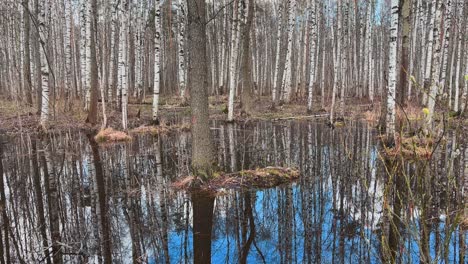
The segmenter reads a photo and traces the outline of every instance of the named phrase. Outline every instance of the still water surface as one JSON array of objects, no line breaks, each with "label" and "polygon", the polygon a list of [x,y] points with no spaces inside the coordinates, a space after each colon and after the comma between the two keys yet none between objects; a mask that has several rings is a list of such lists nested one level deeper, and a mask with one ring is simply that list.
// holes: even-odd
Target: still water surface
[{"label": "still water surface", "polygon": [[296,122],[231,124],[213,123],[219,167],[228,172],[268,166],[297,167],[301,172],[301,179],[294,183],[265,190],[226,190],[216,197],[174,191],[171,186],[172,181],[189,174],[191,133],[177,133],[155,137],[146,135],[137,136],[129,143],[99,147],[91,136],[79,133],[54,134],[42,139],[28,135],[6,138],[2,148],[3,173],[2,202],[3,214],[1,220],[2,254],[16,263],[75,263],[99,262],[126,263],[223,263],[381,263],[385,253],[397,262],[408,263],[431,262],[466,263],[467,232],[461,230],[459,223],[463,217],[468,177],[468,144],[451,132],[430,161],[405,162],[397,166],[384,163],[379,153],[379,143],[375,132],[368,125],[359,123],[333,130],[320,123]]}]

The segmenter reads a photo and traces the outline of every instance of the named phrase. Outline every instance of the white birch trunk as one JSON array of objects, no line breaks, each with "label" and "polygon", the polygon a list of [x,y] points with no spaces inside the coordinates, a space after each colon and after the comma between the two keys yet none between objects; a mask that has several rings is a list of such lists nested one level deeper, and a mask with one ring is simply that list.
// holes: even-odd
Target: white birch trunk
[{"label": "white birch trunk", "polygon": [[458,19],[459,17],[458,30],[458,39],[457,37],[458,42],[457,44],[458,46],[456,56],[457,54],[455,86],[454,84],[455,91],[454,104],[453,109],[455,112],[459,111],[459,101],[461,86],[462,81],[460,78],[461,66],[462,48],[463,44],[462,39],[463,39],[464,27],[462,26],[466,26],[466,23],[460,22],[464,19],[462,17],[463,13],[463,9],[464,5],[462,1],[458,1],[458,7],[459,14]]},{"label": "white birch trunk", "polygon": [[66,32],[64,32],[65,58],[66,76],[65,80],[66,84],[67,98],[70,97],[72,90],[71,92],[72,74],[72,53],[71,40],[70,40],[72,32],[71,27],[72,29],[72,22],[71,15],[72,17],[71,5],[71,1],[69,0],[64,0],[64,15],[66,27]]},{"label": "white birch trunk", "polygon": [[[430,32],[428,37],[427,46],[427,56],[425,69],[424,84],[424,88],[426,89],[430,86],[432,62],[433,58],[433,49],[434,35],[432,32],[435,26],[439,26],[438,25],[434,25],[435,21],[436,11],[437,0],[433,0],[432,2],[431,13],[431,17],[429,27]],[[423,104],[426,104],[428,96],[427,95],[428,91],[425,90],[423,94]]]},{"label": "white birch trunk", "polygon": [[437,10],[435,16],[435,22],[433,30],[433,36],[435,47],[433,58],[432,77],[428,99],[428,108],[429,112],[426,117],[426,130],[432,126],[432,121],[434,113],[437,94],[439,90],[441,84],[439,79],[441,68],[441,42],[439,28],[441,24],[442,8],[442,3],[438,3]]},{"label": "white birch trunk", "polygon": [[186,96],[186,82],[185,78],[186,74],[185,65],[185,37],[186,19],[185,19],[187,7],[186,6],[186,0],[180,0],[179,5],[178,15],[179,19],[178,30],[178,65],[178,74],[180,95],[185,104]]},{"label": "white birch trunk", "polygon": [[154,81],[153,98],[152,115],[152,119],[154,123],[158,122],[159,99],[160,87],[160,75],[161,53],[160,47],[161,45],[161,19],[160,0],[155,0],[155,26],[154,49]]},{"label": "white birch trunk", "polygon": [[282,80],[278,80],[279,75],[280,61],[281,38],[282,24],[282,5],[280,2],[278,12],[278,25],[276,41],[277,41],[276,46],[275,67],[273,82],[273,86],[272,95],[273,106],[276,104],[277,100],[277,89],[278,83],[282,83]]},{"label": "white birch trunk", "polygon": [[440,88],[442,92],[445,91],[445,87],[447,74],[448,56],[449,52],[450,34],[451,29],[452,11],[451,0],[446,0],[445,9],[444,25],[445,27],[443,35],[444,37],[444,42],[442,54],[442,66],[441,73]]},{"label": "white birch trunk", "polygon": [[128,21],[128,2],[124,1],[124,2],[120,8],[120,17],[122,20],[119,35],[120,33],[119,56],[119,67],[118,71],[119,81],[119,89],[121,92],[122,101],[121,99],[122,115],[122,126],[125,131],[128,124],[127,120],[128,116],[127,110],[128,100],[128,78],[127,51]]},{"label": "white birch trunk", "polygon": [[336,100],[336,92],[340,89],[340,85],[341,51],[341,19],[340,15],[341,5],[341,0],[338,0],[337,5],[337,15],[336,13],[337,21],[337,30],[335,38],[336,42],[337,42],[333,56],[334,62],[334,82],[332,92],[332,100],[330,114],[330,124],[334,124],[334,111]]},{"label": "white birch trunk", "polygon": [[47,129],[47,124],[49,117],[49,69],[48,58],[46,54],[46,45],[48,37],[47,33],[48,29],[47,20],[50,6],[46,3],[39,2],[39,26],[40,48],[41,74],[42,84],[42,100],[40,120],[40,125],[43,129]]},{"label": "white birch trunk", "polygon": [[232,24],[231,34],[232,38],[232,43],[230,59],[229,82],[229,87],[228,110],[228,121],[234,121],[234,104],[236,85],[236,78],[237,80],[236,70],[239,44],[240,30],[240,20],[239,22],[240,17],[239,13],[240,9],[240,0],[235,0],[234,5],[234,15],[233,13],[234,20]]},{"label": "white birch trunk", "polygon": [[309,74],[308,97],[308,103],[307,110],[310,114],[312,112],[313,100],[313,88],[315,84],[315,75],[316,65],[315,65],[317,36],[317,28],[315,4],[315,0],[311,0],[311,3],[309,9],[310,15],[309,19],[310,31],[310,40],[309,38],[310,46],[310,70]]},{"label": "white birch trunk", "polygon": [[392,0],[391,5],[391,18],[390,39],[389,62],[389,76],[387,92],[386,131],[387,136],[394,137],[395,131],[395,124],[396,108],[395,101],[397,78],[397,60],[398,38],[399,0]]},{"label": "white birch trunk", "polygon": [[284,92],[284,102],[289,104],[291,95],[292,73],[291,75],[292,67],[292,60],[293,44],[293,40],[295,25],[295,20],[296,0],[289,0],[289,4],[288,11],[289,15],[288,22],[288,36],[286,60],[285,65],[285,69],[283,77],[283,82],[282,89]]}]

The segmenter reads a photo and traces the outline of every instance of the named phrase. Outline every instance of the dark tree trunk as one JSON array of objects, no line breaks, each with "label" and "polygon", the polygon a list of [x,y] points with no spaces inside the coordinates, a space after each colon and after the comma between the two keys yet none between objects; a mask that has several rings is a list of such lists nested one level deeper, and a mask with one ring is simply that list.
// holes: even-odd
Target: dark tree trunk
[{"label": "dark tree trunk", "polygon": [[89,110],[86,122],[95,125],[97,122],[97,115],[98,93],[98,71],[96,53],[96,36],[97,32],[96,28],[97,24],[97,0],[92,0],[91,5],[92,14],[91,17],[91,40],[90,38],[91,46],[91,73],[90,71],[91,77],[91,85],[90,83],[91,94]]},{"label": "dark tree trunk", "polygon": [[188,82],[191,92],[192,126],[192,136],[193,140],[192,153],[192,166],[195,175],[203,179],[211,178],[215,159],[213,147],[213,140],[211,135],[209,119],[208,96],[208,84],[207,80],[208,72],[208,65],[206,49],[206,19],[205,0],[188,0],[188,44],[190,42],[188,76]]},{"label": "dark tree trunk", "polygon": [[199,193],[192,194],[193,218],[193,239],[194,261],[195,264],[211,264],[211,240],[213,221],[214,197],[209,194]]},{"label": "dark tree trunk", "polygon": [[25,86],[25,93],[26,101],[29,106],[32,106],[33,102],[32,101],[32,92],[31,73],[30,60],[31,62],[30,45],[30,25],[29,10],[27,9],[29,6],[29,0],[24,0],[23,5],[25,9],[23,14],[24,18],[24,65],[23,70]]}]

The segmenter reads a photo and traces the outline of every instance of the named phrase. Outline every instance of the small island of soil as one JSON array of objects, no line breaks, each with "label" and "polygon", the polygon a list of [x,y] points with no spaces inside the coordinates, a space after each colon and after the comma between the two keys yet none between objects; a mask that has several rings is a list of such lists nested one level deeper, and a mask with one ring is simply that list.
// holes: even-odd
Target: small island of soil
[{"label": "small island of soil", "polygon": [[215,192],[224,189],[255,189],[270,188],[295,181],[299,178],[300,174],[298,170],[293,168],[275,167],[268,167],[264,168],[258,168],[254,170],[244,170],[233,173],[215,173],[215,177],[213,179],[203,182],[192,176],[185,177],[173,183],[173,188],[180,190],[186,190],[195,189],[207,191],[213,191]]}]

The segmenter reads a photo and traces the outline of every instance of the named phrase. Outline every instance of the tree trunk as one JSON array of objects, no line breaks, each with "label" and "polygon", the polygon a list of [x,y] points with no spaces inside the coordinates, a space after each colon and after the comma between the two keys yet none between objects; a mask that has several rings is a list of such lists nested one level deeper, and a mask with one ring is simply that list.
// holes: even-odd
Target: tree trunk
[{"label": "tree trunk", "polygon": [[243,55],[242,68],[243,72],[242,74],[243,78],[242,81],[243,85],[242,88],[243,88],[241,97],[242,107],[242,112],[248,115],[251,115],[254,101],[253,86],[252,64],[251,47],[251,42],[250,35],[252,27],[252,22],[254,15],[254,10],[255,0],[243,0],[246,7],[247,18],[246,23],[244,26],[243,35]]},{"label": "tree trunk", "polygon": [[188,0],[188,41],[191,43],[189,53],[189,64],[188,79],[192,96],[191,95],[192,121],[192,136],[193,140],[192,147],[192,166],[194,175],[203,179],[211,178],[213,175],[215,156],[210,128],[208,102],[207,82],[208,70],[206,48],[206,13],[205,8],[205,0]]},{"label": "tree trunk", "polygon": [[410,14],[411,0],[400,0],[401,12],[402,36],[402,41],[401,48],[402,46],[400,57],[400,70],[398,92],[398,102],[399,106],[403,107],[405,105],[404,101],[405,99],[409,76],[409,62],[410,40]]},{"label": "tree trunk", "polygon": [[[90,30],[90,61],[91,67],[90,73],[91,77],[90,88],[90,98],[88,115],[86,121],[94,126],[97,122],[98,86],[99,83],[98,78],[98,70],[96,50],[97,20],[98,22],[97,11],[97,0],[91,0],[91,16],[87,17],[92,21],[89,22],[90,26],[89,28]],[[103,105],[105,102],[105,98],[102,98]]]},{"label": "tree trunk", "polygon": [[282,21],[282,9],[283,5],[280,1],[279,5],[278,14],[278,24],[276,40],[276,49],[275,64],[273,81],[272,100],[272,107],[274,110],[277,100],[278,96],[277,91],[278,83],[282,83],[282,77],[280,81],[278,78],[283,76],[279,74],[280,66],[280,55],[281,43]]},{"label": "tree trunk", "polygon": [[230,59],[229,76],[229,87],[228,110],[228,121],[230,122],[234,120],[234,105],[236,89],[237,69],[236,69],[238,54],[239,43],[240,33],[240,13],[239,15],[240,10],[241,0],[234,0],[233,9],[233,19],[231,32],[232,40]]},{"label": "tree trunk", "polygon": [[30,28],[29,0],[23,0],[24,12],[23,10],[24,28],[24,52],[23,73],[25,85],[25,93],[26,101],[29,106],[33,106],[32,96],[32,92],[31,69],[31,65],[30,42],[30,32],[31,26]]},{"label": "tree trunk", "polygon": [[47,129],[47,123],[49,119],[49,67],[47,55],[46,55],[48,35],[47,36],[48,27],[46,23],[48,16],[48,8],[47,3],[43,3],[39,0],[39,8],[40,12],[39,17],[39,37],[40,45],[41,79],[42,91],[41,98],[42,102],[41,109],[40,121],[40,125],[43,130]]},{"label": "tree trunk", "polygon": [[120,33],[119,56],[119,74],[118,78],[119,88],[121,99],[122,121],[122,128],[126,131],[128,123],[127,117],[128,118],[127,108],[128,104],[128,64],[127,56],[128,52],[127,48],[128,26],[128,0],[124,0],[121,4],[120,11],[120,17],[122,20],[119,35]]},{"label": "tree trunk", "polygon": [[159,0],[155,1],[155,22],[154,45],[154,82],[153,95],[152,116],[152,120],[153,124],[158,124],[159,122],[158,112],[159,108],[159,102],[160,84],[161,50],[161,17],[160,4]]},{"label": "tree trunk", "polygon": [[442,46],[439,29],[441,24],[442,10],[443,3],[438,3],[435,15],[435,22],[433,30],[433,36],[435,47],[433,58],[432,75],[432,81],[430,86],[430,90],[428,98],[428,113],[426,117],[426,132],[428,132],[427,130],[432,127],[432,121],[434,113],[436,100],[437,95],[441,84],[439,79],[441,66],[441,50]]},{"label": "tree trunk", "polygon": [[309,74],[308,97],[307,113],[312,113],[313,103],[313,88],[315,84],[315,63],[317,36],[317,32],[315,6],[315,0],[311,0],[309,9],[310,15],[309,14],[310,36],[309,40],[310,44],[310,67]]},{"label": "tree trunk", "polygon": [[391,23],[390,34],[389,67],[389,77],[387,91],[387,103],[386,116],[386,136],[393,138],[395,133],[395,125],[396,107],[395,102],[397,75],[397,59],[398,37],[399,2],[398,0],[392,0],[391,5]]},{"label": "tree trunk", "polygon": [[291,98],[292,72],[292,65],[293,39],[296,19],[295,18],[296,0],[289,0],[289,4],[288,9],[289,9],[288,28],[288,40],[286,60],[285,65],[285,69],[283,77],[283,82],[282,89],[284,92],[284,102],[289,103]]}]

